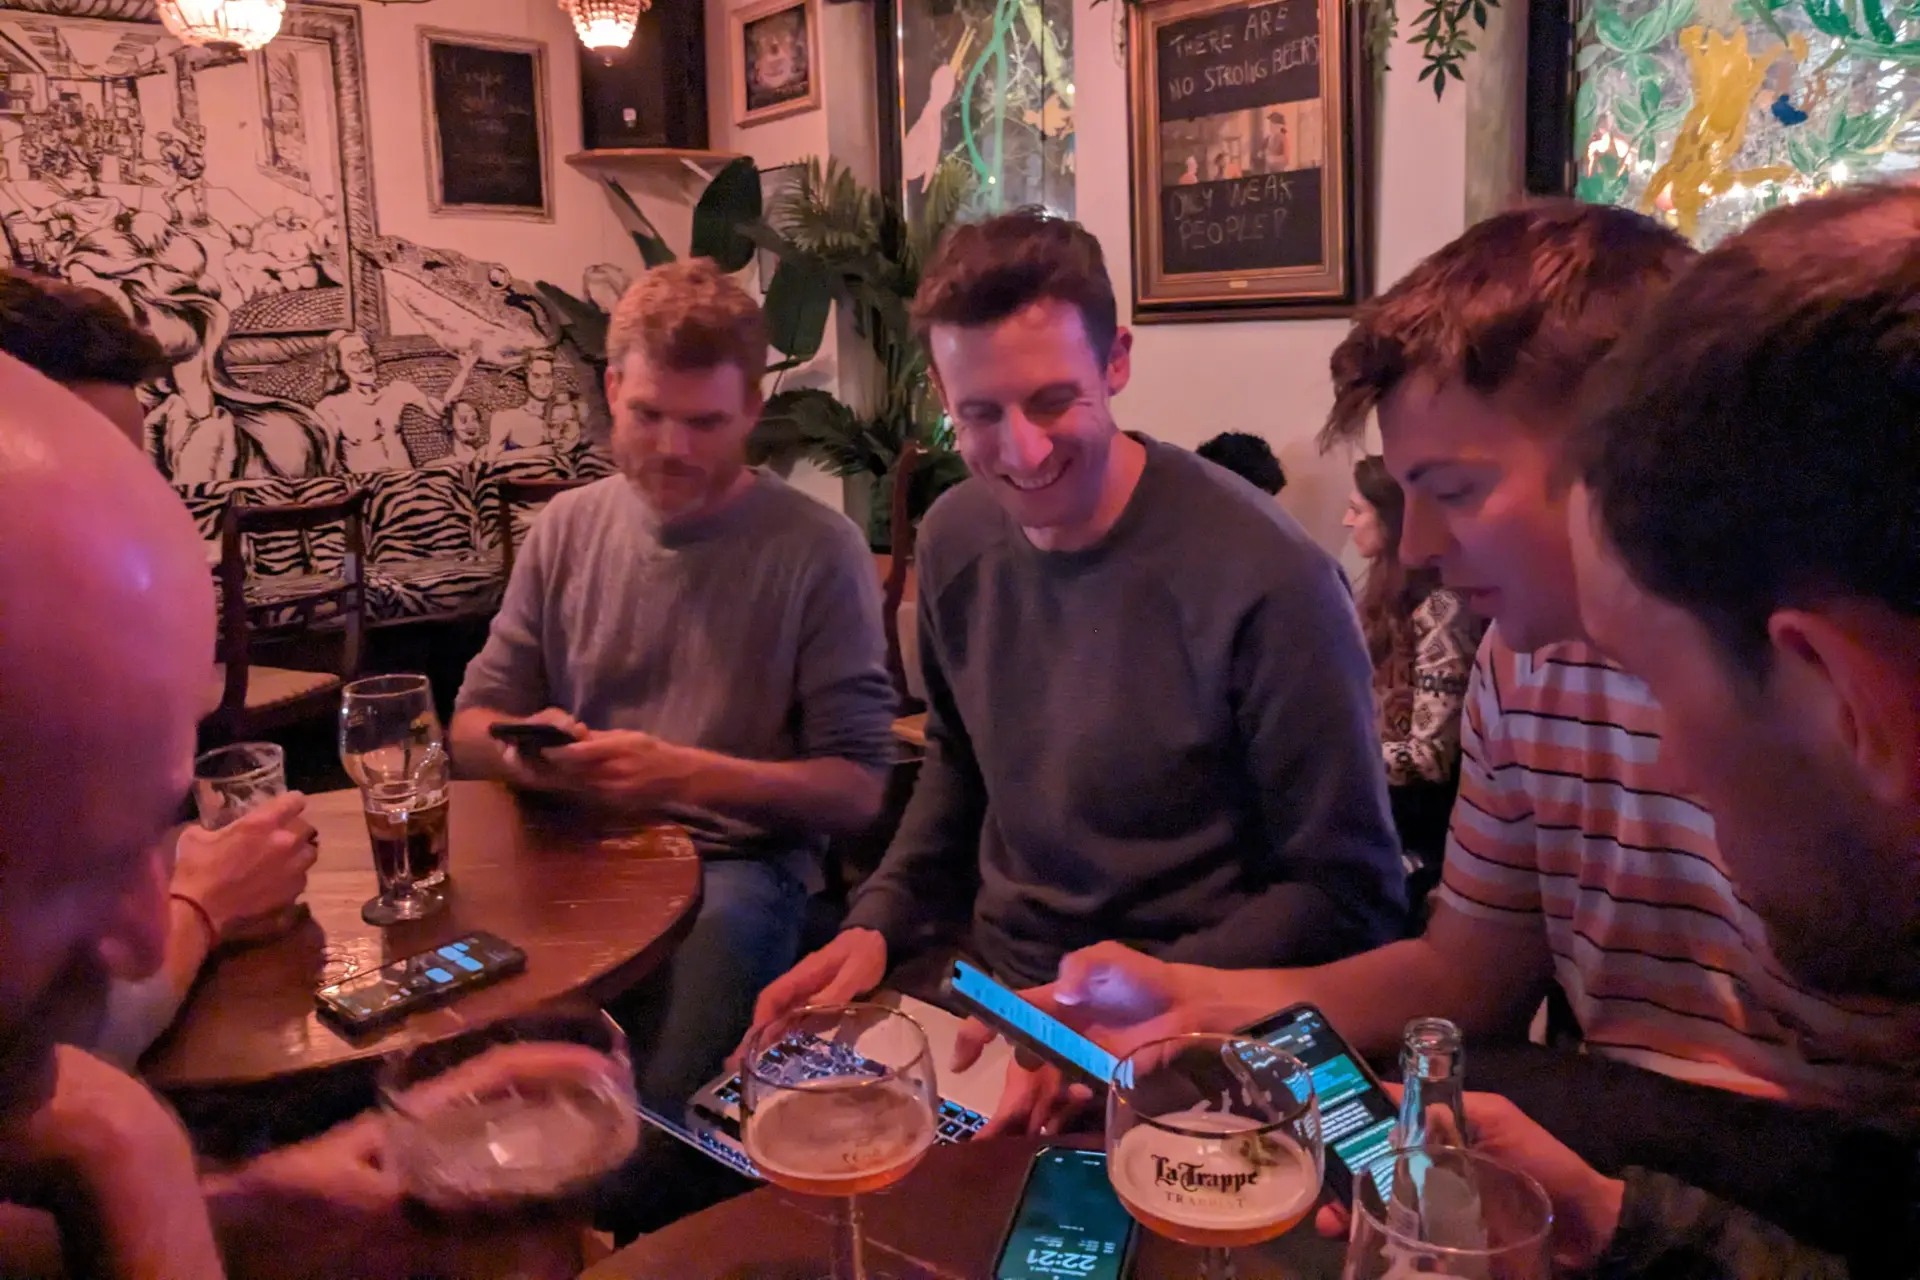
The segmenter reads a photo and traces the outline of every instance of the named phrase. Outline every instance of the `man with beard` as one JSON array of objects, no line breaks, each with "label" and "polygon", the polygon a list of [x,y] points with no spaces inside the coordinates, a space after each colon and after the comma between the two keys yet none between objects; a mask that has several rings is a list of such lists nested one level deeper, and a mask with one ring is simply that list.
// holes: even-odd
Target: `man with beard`
[{"label": "man with beard", "polygon": [[1131,352],[1098,242],[1080,225],[1027,209],[953,230],[928,268],[913,308],[970,480],[943,496],[922,522],[917,559],[929,754],[900,829],[877,872],[861,888],[840,935],[767,990],[755,1012],[760,1024],[799,1004],[843,1001],[868,990],[938,926],[970,923],[969,949],[1004,980],[1024,984],[1050,977],[1064,952],[1114,938],[1168,960],[1230,966],[1332,960],[1397,937],[1405,916],[1404,879],[1387,808],[1370,692],[1371,670],[1347,587],[1333,561],[1269,498],[1190,453],[1117,428],[1111,403],[1129,381]]},{"label": "man with beard", "polygon": [[[695,924],[667,967],[615,1013],[629,1024],[643,1096],[676,1107],[715,1072],[746,1026],[755,994],[795,959],[808,891],[820,884],[819,858],[828,835],[857,833],[875,818],[894,751],[877,576],[864,540],[849,519],[746,463],[746,440],[759,415],[767,341],[759,305],[705,260],[649,270],[616,307],[610,326],[607,395],[613,418],[611,449],[622,473],[554,498],[527,536],[486,645],[467,670],[450,731],[458,767],[640,817],[658,816],[687,825],[704,859],[704,895]],[[532,720],[560,726],[577,743],[522,757],[490,735],[496,723]]]}]

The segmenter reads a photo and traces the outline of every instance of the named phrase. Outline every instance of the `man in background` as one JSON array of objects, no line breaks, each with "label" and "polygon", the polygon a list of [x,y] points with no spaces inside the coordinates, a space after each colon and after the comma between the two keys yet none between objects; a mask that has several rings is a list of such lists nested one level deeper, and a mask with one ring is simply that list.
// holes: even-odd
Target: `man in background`
[{"label": "man in background", "polygon": [[[755,995],[795,959],[807,895],[820,884],[819,861],[827,836],[860,832],[876,817],[892,757],[893,692],[885,672],[877,574],[863,538],[847,518],[745,463],[746,439],[758,417],[767,344],[760,306],[705,260],[650,270],[616,307],[609,333],[608,397],[618,474],[555,498],[531,527],[485,647],[468,668],[451,727],[455,761],[462,770],[688,826],[704,860],[704,900],[691,932],[659,975],[617,1013],[630,1024],[644,1096],[675,1108],[713,1074],[746,1028]],[[530,719],[564,727],[578,743],[523,758],[490,735],[493,725]]]},{"label": "man in background", "polygon": [[1195,450],[1199,456],[1239,476],[1267,494],[1277,497],[1288,483],[1283,468],[1266,440],[1248,432],[1225,432],[1212,437]]}]

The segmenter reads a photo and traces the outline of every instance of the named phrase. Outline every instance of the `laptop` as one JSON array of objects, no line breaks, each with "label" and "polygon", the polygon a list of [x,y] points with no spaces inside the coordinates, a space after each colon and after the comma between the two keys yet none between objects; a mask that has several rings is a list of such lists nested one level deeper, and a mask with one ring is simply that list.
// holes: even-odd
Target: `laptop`
[{"label": "laptop", "polygon": [[[965,1073],[948,1070],[962,1019],[934,1005],[897,993],[880,993],[872,1002],[896,1009],[917,1021],[927,1036],[941,1096],[936,1122],[936,1142],[957,1143],[971,1139],[988,1121],[1000,1095],[1013,1048],[997,1037]],[[749,1178],[765,1181],[744,1147],[741,1136],[742,1081],[736,1072],[719,1076],[691,1096],[684,1116],[676,1120],[642,1104],[641,1117],[671,1136]],[[859,1070],[858,1047],[795,1037],[782,1047],[782,1069],[796,1079]]]}]

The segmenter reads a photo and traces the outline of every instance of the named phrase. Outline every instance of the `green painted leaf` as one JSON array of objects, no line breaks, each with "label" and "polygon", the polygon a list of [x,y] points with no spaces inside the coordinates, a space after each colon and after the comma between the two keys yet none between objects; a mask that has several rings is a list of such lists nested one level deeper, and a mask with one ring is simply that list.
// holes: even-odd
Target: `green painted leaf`
[{"label": "green painted leaf", "polygon": [[1662,97],[1662,88],[1657,79],[1648,79],[1640,82],[1638,89],[1638,102],[1643,115],[1650,117],[1658,110]]},{"label": "green painted leaf", "polygon": [[1821,166],[1820,158],[1799,138],[1790,139],[1787,150],[1789,161],[1797,172],[1805,176],[1812,177],[1817,173]]},{"label": "green painted leaf", "polygon": [[1602,2],[1596,6],[1595,33],[1605,46],[1618,52],[1625,53],[1634,51],[1630,44],[1632,37],[1631,28],[1615,4]]},{"label": "green painted leaf", "polygon": [[1661,109],[1648,119],[1648,132],[1655,137],[1664,140],[1669,138],[1683,123],[1690,108],[1686,103]]},{"label": "green painted leaf", "polygon": [[1647,115],[1636,102],[1624,100],[1616,104],[1612,113],[1614,122],[1620,130],[1633,137],[1637,137],[1646,131],[1648,124]]},{"label": "green painted leaf", "polygon": [[1662,73],[1658,61],[1652,57],[1645,54],[1633,54],[1623,60],[1622,68],[1629,80],[1635,83],[1659,79]]},{"label": "green painted leaf", "polygon": [[1607,56],[1610,51],[1601,42],[1582,42],[1575,54],[1575,69],[1584,77],[1592,75],[1595,69]]},{"label": "green painted leaf", "polygon": [[758,220],[762,214],[762,196],[758,170],[751,157],[742,157],[731,162],[716,175],[702,194],[694,210],[692,234],[692,256],[710,258],[725,272],[742,270],[754,257],[754,244],[741,230],[741,226]]}]

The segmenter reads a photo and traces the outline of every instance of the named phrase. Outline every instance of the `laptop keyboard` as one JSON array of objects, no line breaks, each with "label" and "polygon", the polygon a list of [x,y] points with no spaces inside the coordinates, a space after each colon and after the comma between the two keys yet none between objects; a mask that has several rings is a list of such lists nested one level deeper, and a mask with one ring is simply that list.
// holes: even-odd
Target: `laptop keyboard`
[{"label": "laptop keyboard", "polygon": [[[808,1080],[853,1074],[880,1076],[885,1069],[846,1045],[825,1041],[809,1035],[796,1034],[768,1052],[766,1061],[778,1068],[773,1073],[781,1084],[796,1084]],[[987,1116],[942,1097],[936,1121],[936,1142],[955,1143],[970,1139],[987,1123]],[[711,1118],[724,1123],[732,1136],[739,1137],[737,1118],[742,1106],[742,1079],[736,1073],[714,1091],[713,1099],[728,1109],[731,1115]]]}]

